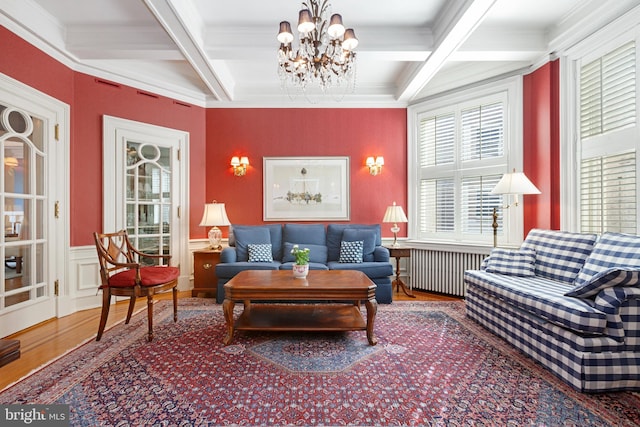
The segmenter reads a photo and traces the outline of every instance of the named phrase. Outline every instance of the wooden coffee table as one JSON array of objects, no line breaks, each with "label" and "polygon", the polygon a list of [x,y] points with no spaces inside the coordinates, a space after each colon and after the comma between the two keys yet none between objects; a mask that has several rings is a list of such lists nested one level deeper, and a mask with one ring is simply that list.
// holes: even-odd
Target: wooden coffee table
[{"label": "wooden coffee table", "polygon": [[[373,331],[377,305],[375,294],[376,286],[363,272],[347,270],[311,270],[306,279],[293,278],[291,270],[246,270],[239,273],[224,285],[225,295],[223,307],[227,328],[227,334],[223,342],[226,346],[232,342],[234,330],[299,331],[335,331],[366,330],[369,344],[376,345],[377,341]],[[243,301],[244,307],[242,314],[234,322],[234,306],[236,301]],[[365,301],[366,311],[366,324],[360,311],[360,301]],[[313,301],[331,301],[331,303],[313,303]]]}]

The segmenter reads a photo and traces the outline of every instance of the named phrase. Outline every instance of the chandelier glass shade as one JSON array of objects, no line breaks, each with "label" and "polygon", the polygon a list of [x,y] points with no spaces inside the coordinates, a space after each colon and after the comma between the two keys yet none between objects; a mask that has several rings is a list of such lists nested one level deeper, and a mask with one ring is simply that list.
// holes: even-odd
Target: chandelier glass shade
[{"label": "chandelier glass shade", "polygon": [[311,87],[318,87],[324,94],[329,91],[344,95],[355,88],[356,54],[353,50],[359,45],[353,29],[344,29],[341,14],[334,14],[327,20],[330,5],[329,0],[306,0],[301,3],[303,8],[299,13],[298,25],[299,41],[297,51],[293,46],[294,36],[289,22],[285,21],[280,23],[277,39],[280,43],[278,54],[278,70],[282,85],[286,90],[290,86],[300,88],[306,95]]}]

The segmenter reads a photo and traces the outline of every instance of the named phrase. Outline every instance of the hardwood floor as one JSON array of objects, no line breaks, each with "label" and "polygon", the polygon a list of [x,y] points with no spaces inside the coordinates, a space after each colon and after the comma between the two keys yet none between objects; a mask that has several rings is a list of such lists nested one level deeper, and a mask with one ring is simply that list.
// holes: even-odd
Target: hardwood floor
[{"label": "hardwood floor", "polygon": [[[96,335],[100,316],[100,309],[96,308],[78,312],[65,317],[48,321],[12,335],[5,338],[21,340],[21,357],[0,368],[0,390],[17,381],[35,369],[50,362],[66,353],[81,344],[90,340],[94,340]],[[434,294],[418,291],[414,291],[416,298],[407,297],[401,290],[398,294],[394,289],[394,301],[400,301],[404,300],[443,301],[459,300],[459,298]],[[107,324],[107,328],[125,318],[128,305],[128,301],[122,301],[111,307]],[[139,298],[136,304],[136,310],[143,309],[146,305],[146,298]],[[191,297],[191,291],[179,292],[179,298]],[[167,293],[155,298],[159,299],[169,299],[171,294]]]}]

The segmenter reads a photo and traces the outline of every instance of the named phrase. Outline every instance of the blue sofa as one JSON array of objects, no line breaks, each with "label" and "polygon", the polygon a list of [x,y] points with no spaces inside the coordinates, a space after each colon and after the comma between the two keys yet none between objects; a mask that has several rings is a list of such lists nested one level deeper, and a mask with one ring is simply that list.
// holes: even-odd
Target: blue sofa
[{"label": "blue sofa", "polygon": [[543,365],[560,378],[578,390],[585,392],[597,392],[623,390],[640,390],[640,237],[615,233],[606,233],[601,236],[558,231],[534,229],[530,231],[519,250],[494,249],[479,270],[467,270],[464,275],[467,315],[507,341]]},{"label": "blue sofa", "polygon": [[[217,285],[217,302],[222,303],[224,299],[224,284],[241,271],[246,270],[290,270],[295,262],[290,250],[296,243],[301,248],[310,248],[309,268],[316,270],[358,270],[366,274],[376,285],[376,299],[378,303],[392,303],[392,284],[393,267],[389,260],[389,251],[381,245],[380,224],[367,225],[361,224],[330,224],[326,226],[322,224],[286,224],[246,225],[234,225],[230,226],[229,245],[222,250],[220,262],[216,267]],[[343,240],[347,242],[362,242],[362,262],[340,262],[340,253]],[[249,254],[250,250],[264,245],[270,245],[271,257],[257,257]]]}]

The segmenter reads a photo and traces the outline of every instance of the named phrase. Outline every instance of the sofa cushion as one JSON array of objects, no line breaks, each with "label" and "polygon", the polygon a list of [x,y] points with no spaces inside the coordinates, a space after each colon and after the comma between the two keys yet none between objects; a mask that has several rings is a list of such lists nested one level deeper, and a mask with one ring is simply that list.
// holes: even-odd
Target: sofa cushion
[{"label": "sofa cushion", "polygon": [[272,249],[272,244],[248,244],[248,250],[249,262],[273,262]]},{"label": "sofa cushion", "polygon": [[520,249],[534,250],[536,254],[535,271],[537,276],[572,284],[580,271],[593,248],[598,235],[592,234],[573,233],[553,230],[532,229],[528,234]]},{"label": "sofa cushion", "polygon": [[640,237],[633,235],[607,232],[602,235],[595,245],[592,251],[575,281],[576,288],[581,287],[589,287],[588,282],[593,281],[598,274],[606,271],[611,268],[620,267],[627,270],[631,270],[640,268]]},{"label": "sofa cushion", "polygon": [[242,228],[234,228],[235,242],[237,257],[237,261],[241,262],[245,262],[249,260],[248,249],[248,244],[271,244],[271,238],[268,228],[264,227],[244,227]]},{"label": "sofa cushion", "polygon": [[488,272],[516,276],[521,276],[526,277],[535,275],[535,251],[526,249],[520,250],[511,250],[499,248],[493,248],[486,264],[485,270]]},{"label": "sofa cushion", "polygon": [[342,241],[354,242],[352,241],[363,241],[363,261],[368,262],[374,261],[374,252],[375,248],[376,236],[375,232],[371,230],[347,228],[343,232]]},{"label": "sofa cushion", "polygon": [[340,252],[340,246],[343,239],[343,232],[347,229],[366,230],[373,231],[376,237],[375,242],[376,247],[381,246],[381,233],[379,224],[373,224],[369,225],[363,224],[328,224],[326,231],[326,243],[328,250],[328,261],[338,261]]},{"label": "sofa cushion", "polygon": [[[308,265],[309,265],[309,270],[328,270],[326,263],[311,262],[311,260]],[[294,262],[284,262],[278,267],[282,270],[291,270],[293,265],[296,263]]]},{"label": "sofa cushion", "polygon": [[[282,224],[266,224],[261,226],[251,225],[231,225],[228,239],[229,243],[229,246],[237,246],[236,241],[236,230],[243,230],[266,229],[268,230],[270,237],[270,241],[265,243],[272,243],[272,255],[274,260],[280,261],[282,258]],[[255,242],[259,244],[264,242]],[[239,258],[238,261],[242,261]],[[249,258],[243,260],[245,261]]]},{"label": "sofa cushion", "polygon": [[249,270],[278,270],[282,264],[278,261],[268,262],[261,262],[257,263],[245,261],[246,262],[222,263],[216,264],[216,276],[220,279],[230,279],[242,271]]},{"label": "sofa cushion", "polygon": [[326,264],[327,260],[327,247],[324,245],[304,244],[285,242],[283,250],[283,257],[282,262],[285,263],[295,262],[295,258],[291,251],[294,245],[300,246],[303,248],[309,248],[309,263],[317,263]]},{"label": "sofa cushion", "polygon": [[612,267],[598,273],[585,281],[581,281],[571,290],[564,295],[582,298],[589,298],[598,294],[601,290],[612,287],[621,286],[637,286],[640,282],[640,269],[636,267]]},{"label": "sofa cushion", "polygon": [[290,242],[301,246],[310,244],[317,245],[326,246],[326,235],[325,226],[322,224],[292,224],[288,223],[284,224],[283,233],[283,242]]},{"label": "sofa cushion", "polygon": [[393,271],[393,267],[391,263],[381,262],[372,262],[350,263],[341,263],[337,261],[329,261],[327,264],[329,270],[355,270],[363,272],[372,280],[382,278],[387,279],[394,274]]},{"label": "sofa cushion", "polygon": [[341,241],[341,248],[338,263],[363,263],[363,251],[364,241]]},{"label": "sofa cushion", "polygon": [[571,287],[561,282],[539,277],[516,277],[489,273],[477,270],[469,270],[464,272],[465,282],[470,282],[482,289],[490,295],[503,301],[521,310],[527,311],[552,323],[580,333],[596,335],[605,335],[607,326],[607,316],[601,311],[597,309],[587,300],[569,297],[564,295]]}]

